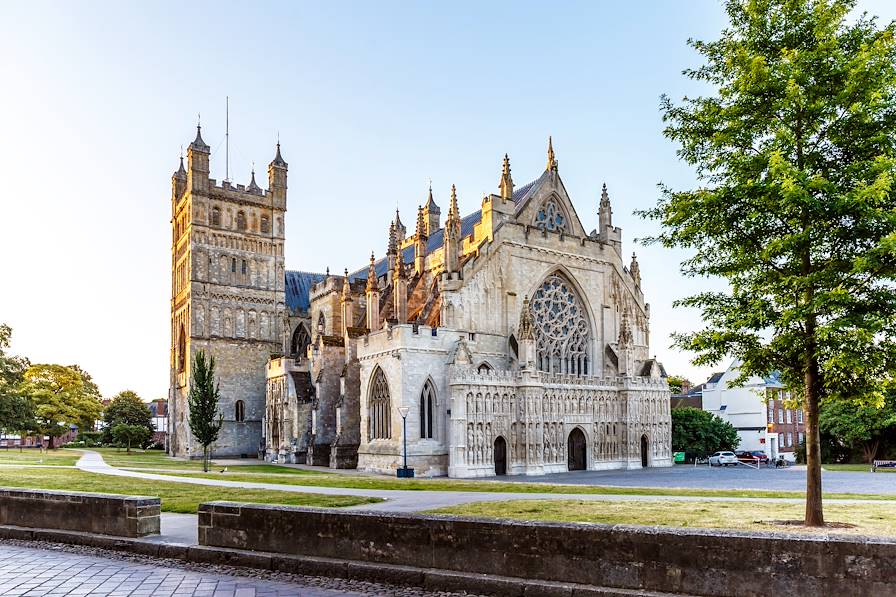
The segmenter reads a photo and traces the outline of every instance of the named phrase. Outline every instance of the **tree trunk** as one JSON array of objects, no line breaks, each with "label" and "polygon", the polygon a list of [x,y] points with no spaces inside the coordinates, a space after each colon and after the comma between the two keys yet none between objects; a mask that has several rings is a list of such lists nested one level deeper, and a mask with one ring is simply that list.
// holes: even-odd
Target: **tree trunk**
[{"label": "tree trunk", "polygon": [[208,458],[209,451],[208,446],[203,446],[203,470],[206,474],[209,470],[209,456]]},{"label": "tree trunk", "polygon": [[867,442],[863,443],[863,454],[865,463],[872,464],[877,452],[879,445],[879,440],[874,440]]},{"label": "tree trunk", "polygon": [[805,398],[807,419],[806,436],[807,482],[805,519],[803,523],[807,526],[824,526],[822,498],[821,459],[819,421],[820,375],[818,362],[816,357],[814,340],[809,340],[809,354],[805,376]]}]

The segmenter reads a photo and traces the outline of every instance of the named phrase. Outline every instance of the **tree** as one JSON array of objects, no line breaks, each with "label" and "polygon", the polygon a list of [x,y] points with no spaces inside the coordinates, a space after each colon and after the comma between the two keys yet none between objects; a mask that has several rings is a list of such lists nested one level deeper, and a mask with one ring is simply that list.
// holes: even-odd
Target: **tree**
[{"label": "tree", "polygon": [[683,393],[684,387],[690,387],[691,383],[688,379],[683,376],[673,375],[667,376],[667,382],[673,394],[679,394]]},{"label": "tree", "polygon": [[695,168],[701,186],[691,190],[675,190],[662,184],[658,206],[641,214],[660,221],[663,232],[648,241],[693,251],[681,270],[691,276],[720,277],[730,285],[727,291],[698,293],[675,304],[701,309],[706,327],[696,333],[675,335],[677,346],[696,352],[695,364],[709,365],[731,356],[742,360],[742,377],[779,371],[807,412],[807,487],[805,525],[823,526],[819,437],[819,401],[854,395],[880,402],[882,383],[896,364],[896,296],[891,287],[896,274],[896,218],[893,184],[896,179],[896,24],[879,29],[875,21],[864,16],[847,23],[854,0],[728,0],[725,7],[731,24],[716,41],[689,41],[704,58],[704,65],[683,74],[716,92],[708,96],[683,99],[677,106],[666,96],[661,101],[666,137],[679,143],[678,156]]},{"label": "tree", "polygon": [[209,463],[210,445],[217,440],[221,428],[223,424],[223,414],[218,413],[219,389],[215,379],[215,360],[213,356],[206,357],[204,351],[199,350],[195,356],[192,366],[188,405],[189,409],[189,424],[191,432],[196,440],[203,447],[203,470],[208,473]]},{"label": "tree", "polygon": [[820,405],[820,428],[823,433],[830,434],[842,444],[852,449],[861,448],[864,462],[870,463],[874,460],[882,439],[888,434],[896,433],[896,399],[891,393],[880,407],[863,401],[857,402],[839,399],[827,400]]},{"label": "tree", "polygon": [[31,365],[24,373],[24,380],[21,391],[33,401],[36,421],[36,431],[41,434],[50,436],[50,449],[54,447],[55,438],[67,432],[69,425],[77,425],[83,431],[91,431],[102,413],[103,407],[98,389],[80,368],[49,364]]},{"label": "tree", "polygon": [[7,432],[20,432],[34,427],[34,415],[32,402],[21,390],[24,371],[28,368],[29,364],[26,358],[5,354],[10,345],[12,330],[8,325],[0,324],[0,431]]},{"label": "tree", "polygon": [[152,431],[143,425],[133,425],[124,423],[120,423],[111,428],[111,436],[114,442],[120,447],[126,447],[128,454],[132,445],[144,447],[151,437]]},{"label": "tree", "polygon": [[134,391],[124,390],[113,397],[109,405],[105,408],[103,416],[104,424],[104,443],[114,441],[112,429],[116,426],[122,424],[145,427],[151,435],[154,430],[152,419],[152,414],[148,407]]},{"label": "tree", "polygon": [[698,408],[686,407],[671,410],[672,437],[671,441],[673,451],[680,451],[702,455],[708,455],[720,450],[735,450],[740,442],[736,429],[728,422],[713,414]]}]

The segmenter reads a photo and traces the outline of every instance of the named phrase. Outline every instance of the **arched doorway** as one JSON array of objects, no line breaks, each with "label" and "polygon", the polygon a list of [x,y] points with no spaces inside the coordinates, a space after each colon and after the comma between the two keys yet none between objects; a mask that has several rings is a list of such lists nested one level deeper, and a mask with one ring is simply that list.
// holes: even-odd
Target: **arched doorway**
[{"label": "arched doorway", "polygon": [[502,436],[498,436],[494,442],[494,452],[495,474],[499,476],[506,475],[507,470],[506,453],[506,441]]},{"label": "arched doorway", "polygon": [[580,428],[574,428],[570,433],[568,439],[568,470],[584,470],[587,468],[586,445],[586,437]]},{"label": "arched doorway", "polygon": [[646,435],[642,435],[640,444],[641,452],[641,461],[642,467],[648,467],[648,439]]}]

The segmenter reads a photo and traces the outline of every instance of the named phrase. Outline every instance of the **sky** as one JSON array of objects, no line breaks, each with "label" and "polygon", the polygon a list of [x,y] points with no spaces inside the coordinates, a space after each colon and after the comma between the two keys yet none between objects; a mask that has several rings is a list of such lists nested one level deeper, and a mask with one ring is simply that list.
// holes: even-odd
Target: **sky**
[{"label": "sky", "polygon": [[[13,327],[12,351],[36,362],[77,363],[89,372],[107,397],[130,388],[146,400],[167,396],[169,353],[171,175],[201,116],[203,137],[212,149],[212,178],[224,179],[225,97],[230,97],[230,163],[233,182],[247,184],[253,164],[263,182],[278,138],[289,167],[286,260],[287,269],[336,272],[364,266],[371,251],[385,253],[388,223],[396,206],[410,223],[431,179],[436,202],[446,207],[451,184],[456,184],[462,213],[476,210],[484,193],[496,192],[503,154],[508,152],[516,185],[535,179],[544,168],[547,137],[552,134],[561,177],[587,230],[595,229],[601,184],[606,182],[613,203],[614,223],[623,229],[624,254],[638,253],[646,299],[651,305],[651,350],[672,374],[682,374],[699,384],[715,369],[691,366],[692,355],[670,347],[670,333],[700,329],[700,313],[672,307],[674,300],[703,289],[721,287],[719,281],[684,278],[678,270],[685,253],[634,243],[658,229],[632,212],[656,204],[658,182],[685,189],[695,184],[694,172],[675,157],[676,146],[663,137],[658,98],[707,92],[680,74],[700,62],[685,40],[716,38],[726,19],[717,0],[601,2],[171,2],[0,2],[0,256],[0,321]],[[859,7],[888,21],[896,17],[896,1],[859,2]]]}]

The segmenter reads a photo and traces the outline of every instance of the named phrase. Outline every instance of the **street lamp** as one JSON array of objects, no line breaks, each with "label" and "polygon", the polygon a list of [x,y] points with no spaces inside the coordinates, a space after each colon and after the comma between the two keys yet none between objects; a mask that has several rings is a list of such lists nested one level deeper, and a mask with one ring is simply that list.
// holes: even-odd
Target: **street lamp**
[{"label": "street lamp", "polygon": [[402,406],[397,409],[403,420],[403,467],[397,469],[397,478],[414,478],[414,469],[407,466],[407,417],[410,410],[407,406]]}]

